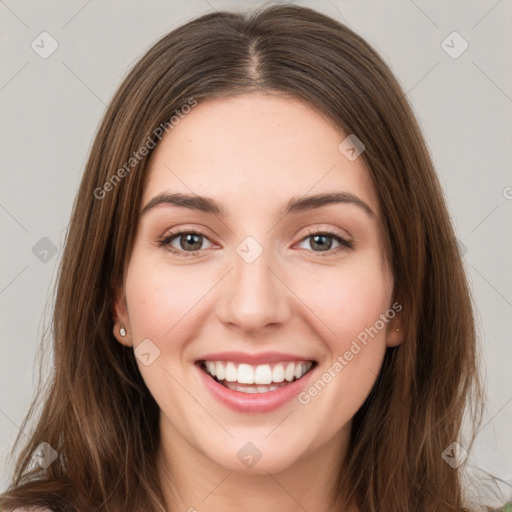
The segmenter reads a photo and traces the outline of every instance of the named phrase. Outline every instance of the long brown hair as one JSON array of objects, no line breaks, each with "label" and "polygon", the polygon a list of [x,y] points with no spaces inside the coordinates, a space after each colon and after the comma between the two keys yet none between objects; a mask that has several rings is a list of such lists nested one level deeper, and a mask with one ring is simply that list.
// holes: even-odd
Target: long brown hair
[{"label": "long brown hair", "polygon": [[[159,40],[139,61],[124,80],[107,109],[93,145],[76,198],[60,268],[52,325],[54,371],[33,402],[43,404],[34,430],[18,456],[11,488],[0,497],[1,506],[45,505],[56,511],[164,511],[163,495],[156,471],[159,446],[158,407],[142,380],[132,350],[115,341],[113,334],[113,293],[122,285],[125,265],[131,251],[150,152],[140,158],[140,148],[158,143],[158,127],[170,128],[169,120],[191,101],[255,91],[275,91],[305,101],[334,121],[346,134],[355,134],[365,145],[364,157],[381,204],[388,257],[393,273],[395,298],[403,307],[405,341],[397,348],[389,348],[375,386],[353,421],[350,449],[341,464],[339,488],[361,512],[450,511],[465,510],[460,471],[447,464],[440,455],[451,443],[458,440],[465,410],[475,422],[480,416],[481,393],[472,305],[458,246],[436,174],[415,118],[404,94],[386,64],[364,40],[341,23],[311,9],[288,5],[275,5],[247,15],[227,12],[210,13],[185,24]],[[46,469],[31,463],[34,450],[46,441],[59,455]]]}]

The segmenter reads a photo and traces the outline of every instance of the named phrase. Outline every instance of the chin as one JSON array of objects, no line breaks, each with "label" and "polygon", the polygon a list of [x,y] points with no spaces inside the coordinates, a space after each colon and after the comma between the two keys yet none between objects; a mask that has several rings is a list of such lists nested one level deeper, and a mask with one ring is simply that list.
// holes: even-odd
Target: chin
[{"label": "chin", "polygon": [[260,449],[254,444],[246,443],[242,443],[242,447],[236,449],[235,454],[229,450],[222,453],[213,453],[209,457],[213,462],[229,471],[250,475],[265,475],[268,473],[279,473],[285,471],[293,466],[299,458],[300,454],[292,453],[283,449],[279,451],[269,445]]}]

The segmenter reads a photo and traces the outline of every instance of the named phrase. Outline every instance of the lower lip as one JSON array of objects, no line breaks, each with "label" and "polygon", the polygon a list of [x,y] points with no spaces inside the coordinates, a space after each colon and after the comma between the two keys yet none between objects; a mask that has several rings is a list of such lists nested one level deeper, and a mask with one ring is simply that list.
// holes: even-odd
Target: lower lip
[{"label": "lower lip", "polygon": [[266,413],[274,411],[297,396],[306,386],[314,369],[311,370],[301,378],[283,387],[276,390],[263,393],[245,393],[232,390],[222,385],[211,377],[197,365],[196,365],[206,386],[216,399],[233,410],[246,413]]}]

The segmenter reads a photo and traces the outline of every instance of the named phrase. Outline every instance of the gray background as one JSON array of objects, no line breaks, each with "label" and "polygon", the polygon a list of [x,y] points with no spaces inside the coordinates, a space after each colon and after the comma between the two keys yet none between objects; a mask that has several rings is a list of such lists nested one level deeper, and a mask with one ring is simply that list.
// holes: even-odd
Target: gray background
[{"label": "gray background", "polygon": [[[143,52],[161,36],[192,17],[223,8],[243,9],[260,3],[213,0],[161,1],[30,1],[0,0],[0,135],[3,149],[0,155],[0,226],[2,233],[0,284],[1,334],[0,383],[0,460],[4,460],[29,404],[36,382],[35,351],[61,252],[63,238],[86,157],[104,109],[125,73]],[[454,221],[474,295],[488,395],[487,410],[474,448],[465,465],[492,474],[512,485],[512,385],[510,333],[512,329],[512,182],[510,145],[512,128],[512,1],[448,1],[406,0],[384,1],[295,1],[315,8],[342,21],[366,38],[381,54],[398,77],[418,117],[435,162]],[[44,30],[59,43],[56,51],[44,60],[31,46],[32,42],[49,49],[51,40],[40,41]],[[469,43],[469,48],[455,59],[444,50],[459,53],[464,41],[452,37],[441,43],[455,30]],[[0,482],[2,489],[7,485],[7,468],[1,467]]]}]

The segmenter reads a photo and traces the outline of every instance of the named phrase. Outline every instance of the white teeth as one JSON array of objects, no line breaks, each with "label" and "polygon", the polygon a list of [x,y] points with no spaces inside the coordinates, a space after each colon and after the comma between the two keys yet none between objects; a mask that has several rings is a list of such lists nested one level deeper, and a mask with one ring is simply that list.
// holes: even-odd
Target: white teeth
[{"label": "white teeth", "polygon": [[233,362],[228,362],[225,367],[225,379],[229,382],[235,382],[237,379],[237,369]]},{"label": "white teeth", "polygon": [[286,368],[284,372],[285,379],[288,381],[292,381],[294,377],[295,371],[295,364],[293,363],[289,363]]},{"label": "white teeth", "polygon": [[272,373],[272,381],[278,383],[283,382],[284,380],[284,369],[282,364],[278,364],[273,368]]},{"label": "white teeth", "polygon": [[253,367],[247,364],[240,364],[238,367],[237,379],[236,379],[239,383],[246,384],[255,384],[254,377],[254,371]]},{"label": "white teeth", "polygon": [[250,394],[258,393],[257,389],[253,388],[247,388],[237,387],[237,391],[242,391],[246,393],[252,393]]},{"label": "white teeth", "polygon": [[226,376],[225,373],[225,369],[224,365],[220,362],[217,362],[215,365],[215,376],[216,376],[218,380],[224,380]]},{"label": "white teeth", "polygon": [[[243,363],[237,365],[233,362],[219,361],[205,361],[205,368],[207,373],[226,383],[235,383],[233,386],[229,385],[230,389],[235,389],[237,384],[247,384],[252,385],[256,383],[255,392],[268,392],[283,386],[275,386],[275,384],[285,383],[286,384],[300,378],[306,374],[312,366],[312,361],[302,361],[272,364],[264,364],[255,366]],[[248,388],[244,387],[243,391],[252,393],[254,391],[247,391]]]},{"label": "white teeth", "polygon": [[207,369],[210,374],[215,376],[216,374],[216,366],[215,362],[209,361],[207,361],[206,364]]},{"label": "white teeth", "polygon": [[270,384],[272,381],[272,371],[269,365],[260,365],[256,367],[254,375],[254,384]]},{"label": "white teeth", "polygon": [[287,383],[281,383],[277,385],[265,386],[259,386],[253,387],[245,385],[237,385],[237,383],[233,383],[224,381],[223,385],[228,388],[235,391],[252,394],[258,394],[270,392],[280,388],[287,385]]}]

